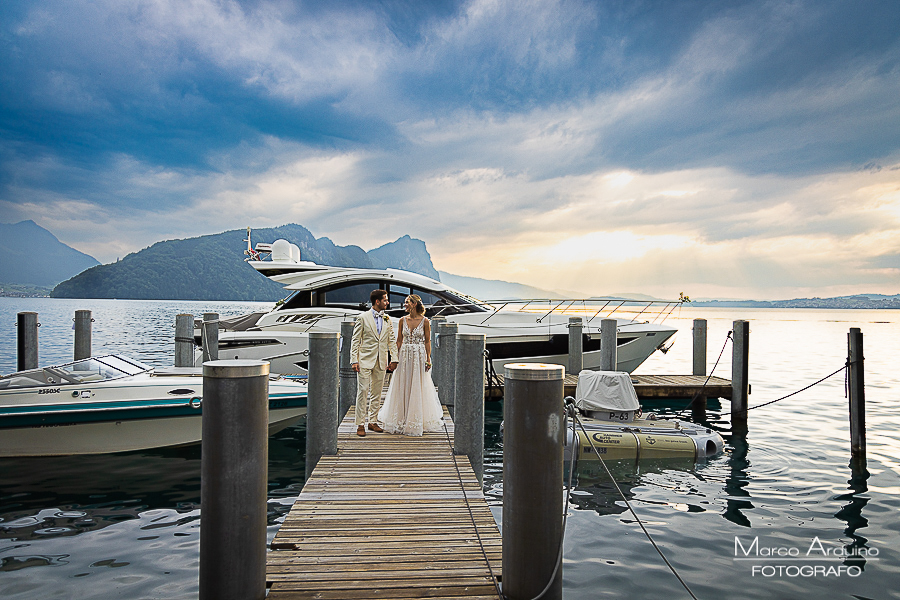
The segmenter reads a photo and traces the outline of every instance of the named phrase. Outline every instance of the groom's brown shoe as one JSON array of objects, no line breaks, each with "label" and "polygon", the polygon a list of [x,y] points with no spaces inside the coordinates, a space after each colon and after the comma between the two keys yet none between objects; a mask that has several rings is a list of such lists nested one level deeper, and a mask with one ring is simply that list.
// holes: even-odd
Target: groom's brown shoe
[{"label": "groom's brown shoe", "polygon": [[368,425],[368,429],[377,433],[382,433],[384,430],[376,423],[369,423]]},{"label": "groom's brown shoe", "polygon": [[365,437],[366,435],[365,429],[363,425],[359,425],[357,429],[357,435],[361,437]]}]

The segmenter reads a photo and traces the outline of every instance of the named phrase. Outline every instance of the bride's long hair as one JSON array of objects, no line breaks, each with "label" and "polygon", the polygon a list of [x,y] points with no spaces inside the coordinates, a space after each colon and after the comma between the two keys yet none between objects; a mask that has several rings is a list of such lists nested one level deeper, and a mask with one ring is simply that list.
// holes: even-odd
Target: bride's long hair
[{"label": "bride's long hair", "polygon": [[416,315],[424,315],[425,311],[425,307],[420,296],[416,294],[412,294],[407,297],[408,300],[412,300],[414,304],[414,310]]}]

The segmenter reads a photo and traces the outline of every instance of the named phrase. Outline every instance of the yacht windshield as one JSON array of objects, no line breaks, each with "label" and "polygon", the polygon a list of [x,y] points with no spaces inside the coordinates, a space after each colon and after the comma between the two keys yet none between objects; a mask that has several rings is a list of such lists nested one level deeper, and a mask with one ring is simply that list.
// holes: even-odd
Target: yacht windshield
[{"label": "yacht windshield", "polygon": [[0,389],[21,388],[44,386],[55,386],[87,383],[111,380],[151,370],[148,365],[123,357],[114,355],[110,355],[80,360],[64,365],[41,368],[18,372],[0,378]]},{"label": "yacht windshield", "polygon": [[369,306],[369,296],[372,290],[382,289],[388,292],[391,314],[402,314],[405,298],[413,293],[419,295],[426,307],[426,315],[431,316],[439,314],[444,315],[486,311],[491,310],[478,300],[455,291],[443,290],[426,290],[405,284],[379,279],[365,280],[361,281],[357,279],[327,286],[314,290],[299,290],[286,299],[276,310],[287,310],[303,308],[320,307],[360,310],[366,310]]}]

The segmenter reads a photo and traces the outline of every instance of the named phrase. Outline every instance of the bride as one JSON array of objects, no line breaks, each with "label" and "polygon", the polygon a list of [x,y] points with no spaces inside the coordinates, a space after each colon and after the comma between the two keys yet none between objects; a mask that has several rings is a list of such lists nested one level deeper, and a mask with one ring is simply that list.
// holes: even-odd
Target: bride
[{"label": "bride", "polygon": [[392,375],[384,403],[378,414],[378,418],[387,432],[421,437],[423,432],[440,431],[443,412],[430,374],[431,362],[430,321],[424,316],[425,310],[421,298],[414,293],[406,298],[404,305],[408,315],[400,319],[397,338],[399,363]]}]

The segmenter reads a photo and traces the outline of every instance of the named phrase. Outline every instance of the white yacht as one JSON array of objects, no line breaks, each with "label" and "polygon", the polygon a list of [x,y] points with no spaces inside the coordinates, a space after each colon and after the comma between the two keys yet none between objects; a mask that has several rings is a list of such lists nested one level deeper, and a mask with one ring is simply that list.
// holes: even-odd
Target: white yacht
[{"label": "white yacht", "polygon": [[[434,279],[404,270],[334,267],[301,260],[299,247],[283,239],[251,248],[248,230],[247,263],[260,273],[284,286],[291,294],[268,311],[220,320],[218,333],[219,357],[268,360],[274,373],[305,374],[308,362],[308,333],[313,332],[340,332],[341,321],[354,320],[359,313],[368,309],[369,294],[374,288],[388,291],[392,316],[403,316],[403,300],[412,293],[422,297],[428,317],[441,316],[458,325],[460,333],[483,333],[494,368],[499,372],[506,363],[527,361],[567,365],[569,316],[583,316],[583,345],[584,369],[598,369],[600,361],[600,321],[605,318],[617,318],[617,370],[631,372],[657,350],[665,351],[676,329],[661,322],[681,302],[652,302],[617,299],[482,301],[457,291]],[[197,328],[194,339],[200,345],[201,335]]]}]

